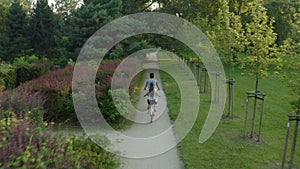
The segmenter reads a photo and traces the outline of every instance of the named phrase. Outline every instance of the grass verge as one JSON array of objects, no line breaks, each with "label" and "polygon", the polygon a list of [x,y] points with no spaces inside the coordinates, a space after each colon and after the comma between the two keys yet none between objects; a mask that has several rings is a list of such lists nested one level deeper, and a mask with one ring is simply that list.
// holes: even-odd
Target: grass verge
[{"label": "grass verge", "polygon": [[[259,83],[259,89],[267,94],[265,102],[265,111],[263,119],[262,138],[262,142],[256,142],[253,140],[243,138],[243,126],[244,124],[246,92],[254,89],[256,80],[252,77],[244,74],[236,68],[232,75],[236,81],[235,86],[235,106],[234,110],[235,114],[234,119],[222,119],[218,127],[210,139],[201,145],[198,141],[199,136],[207,115],[210,106],[208,93],[199,95],[201,101],[200,108],[196,122],[192,129],[183,141],[178,145],[181,152],[181,156],[187,169],[226,168],[230,169],[241,168],[253,169],[266,168],[280,168],[282,159],[285,140],[287,119],[287,114],[291,112],[292,108],[290,102],[295,99],[289,87],[280,80],[271,76],[265,79],[261,79]],[[171,78],[167,73],[161,72],[161,78],[168,101],[168,106],[170,110],[170,118],[175,121],[180,108],[180,93],[176,81]],[[294,168],[300,168],[300,151],[296,148],[294,164]],[[251,120],[253,110],[249,110],[249,117]],[[251,102],[249,107],[253,107],[253,102]],[[257,125],[254,131],[258,131]],[[249,122],[248,129],[250,128],[250,120]],[[290,145],[288,154],[290,153]],[[258,120],[255,121],[258,125]]]}]

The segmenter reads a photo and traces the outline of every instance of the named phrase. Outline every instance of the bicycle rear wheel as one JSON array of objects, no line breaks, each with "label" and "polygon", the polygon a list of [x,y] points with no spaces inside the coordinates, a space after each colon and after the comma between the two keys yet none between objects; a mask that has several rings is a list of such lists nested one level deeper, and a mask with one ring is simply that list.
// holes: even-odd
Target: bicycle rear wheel
[{"label": "bicycle rear wheel", "polygon": [[150,106],[150,120],[151,118],[150,123],[154,122],[153,121],[154,111],[154,104]]}]

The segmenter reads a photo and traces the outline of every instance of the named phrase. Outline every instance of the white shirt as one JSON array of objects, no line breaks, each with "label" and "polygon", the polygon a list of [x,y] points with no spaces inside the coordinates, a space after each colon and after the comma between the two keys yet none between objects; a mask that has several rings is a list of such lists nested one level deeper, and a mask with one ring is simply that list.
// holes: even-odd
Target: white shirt
[{"label": "white shirt", "polygon": [[148,95],[148,99],[151,100],[157,100],[158,92],[156,88],[154,88],[154,92],[152,97],[151,94],[152,96],[151,92],[152,93],[151,91]]},{"label": "white shirt", "polygon": [[150,87],[150,84],[153,83],[154,84],[154,88],[157,88],[157,80],[153,78],[154,79],[148,79],[146,82],[148,89],[149,91]]}]

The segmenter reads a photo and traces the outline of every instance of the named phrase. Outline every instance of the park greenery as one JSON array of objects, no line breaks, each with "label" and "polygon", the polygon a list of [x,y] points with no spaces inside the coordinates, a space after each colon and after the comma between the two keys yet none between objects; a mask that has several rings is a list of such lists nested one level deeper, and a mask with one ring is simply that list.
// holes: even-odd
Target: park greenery
[{"label": "park greenery", "polygon": [[[57,135],[48,135],[56,124],[79,125],[74,109],[72,97],[72,79],[74,64],[83,45],[98,29],[117,18],[130,14],[141,12],[162,12],[181,17],[197,26],[210,40],[216,49],[223,63],[227,76],[237,82],[234,120],[223,119],[213,138],[203,145],[198,144],[198,135],[207,114],[200,113],[192,131],[179,146],[185,166],[191,168],[278,168],[284,143],[285,125],[287,119],[286,114],[300,112],[300,0],[292,0],[149,0],[54,0],[55,4],[49,4],[48,0],[0,0],[0,7],[0,148],[0,168],[116,168],[118,163],[115,157],[84,137]],[[110,85],[114,71],[124,58],[139,50],[154,47],[174,52],[179,56],[194,60],[195,54],[182,43],[172,38],[159,35],[150,34],[134,36],[121,41],[108,52],[97,72],[95,90],[99,106],[104,117],[114,128],[119,129],[129,124],[115,106],[111,94]],[[265,129],[262,143],[255,143],[241,138],[243,117],[245,109],[245,91],[261,90],[267,94]],[[166,91],[171,120],[176,120],[176,112],[179,108],[178,100],[180,96],[176,83],[172,78],[162,72],[162,78]],[[136,86],[141,86],[141,74],[133,79],[129,92],[132,100],[137,100]],[[207,112],[209,105],[200,107],[201,112]],[[129,66],[128,70],[122,70],[126,76],[134,66]],[[208,95],[200,95],[201,99],[208,100]],[[299,157],[295,162],[295,166],[300,167]],[[127,107],[121,100],[119,107]],[[126,91],[118,91],[126,97]],[[156,8],[151,7],[156,4]]]}]

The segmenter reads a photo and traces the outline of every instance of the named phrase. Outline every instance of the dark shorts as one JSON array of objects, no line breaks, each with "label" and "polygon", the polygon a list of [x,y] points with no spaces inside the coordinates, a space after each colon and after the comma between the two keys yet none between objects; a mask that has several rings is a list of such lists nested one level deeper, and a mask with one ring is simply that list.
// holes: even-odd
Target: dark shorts
[{"label": "dark shorts", "polygon": [[155,100],[151,100],[147,99],[147,103],[150,105],[157,104]]}]

